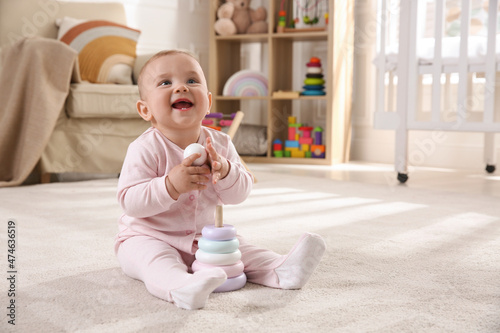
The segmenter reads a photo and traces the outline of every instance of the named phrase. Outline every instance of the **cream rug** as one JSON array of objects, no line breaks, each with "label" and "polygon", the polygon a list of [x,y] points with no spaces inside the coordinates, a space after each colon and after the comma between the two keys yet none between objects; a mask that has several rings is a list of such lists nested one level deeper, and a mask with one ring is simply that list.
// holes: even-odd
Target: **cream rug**
[{"label": "cream rug", "polygon": [[[328,248],[323,260],[307,285],[299,291],[285,291],[248,284],[244,289],[230,293],[212,294],[205,308],[197,311],[182,310],[149,294],[141,283],[124,277],[113,255],[113,240],[120,211],[115,198],[116,179],[42,185],[0,189],[0,264],[1,270],[0,301],[1,315],[0,331],[33,332],[321,332],[500,332],[500,206],[497,198],[408,188],[403,186],[389,187],[257,171],[259,181],[245,204],[225,207],[225,222],[234,224],[240,233],[256,244],[285,254],[304,231],[316,232],[325,238]],[[15,280],[10,284],[7,237],[9,219],[15,219]],[[8,321],[10,299],[15,301],[15,328]],[[9,297],[8,290],[14,287],[16,296]]]}]

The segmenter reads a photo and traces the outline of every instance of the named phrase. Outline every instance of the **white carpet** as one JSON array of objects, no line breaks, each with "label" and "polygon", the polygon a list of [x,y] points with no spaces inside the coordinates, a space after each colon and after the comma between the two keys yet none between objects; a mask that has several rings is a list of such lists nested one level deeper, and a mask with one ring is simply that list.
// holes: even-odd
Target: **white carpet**
[{"label": "white carpet", "polygon": [[328,248],[323,260],[307,285],[300,291],[283,291],[250,284],[240,291],[210,295],[206,308],[196,311],[186,311],[151,296],[140,282],[124,277],[113,254],[113,240],[120,211],[115,198],[116,179],[29,186],[0,189],[0,278],[1,331],[14,331],[6,316],[10,299],[8,295],[7,224],[10,218],[16,221],[16,332],[353,332],[500,332],[500,208],[498,198],[396,187],[390,187],[261,172],[255,173],[259,180],[250,197],[243,205],[225,207],[225,222],[234,224],[240,233],[257,244],[285,254],[304,231],[316,232],[325,238]]}]

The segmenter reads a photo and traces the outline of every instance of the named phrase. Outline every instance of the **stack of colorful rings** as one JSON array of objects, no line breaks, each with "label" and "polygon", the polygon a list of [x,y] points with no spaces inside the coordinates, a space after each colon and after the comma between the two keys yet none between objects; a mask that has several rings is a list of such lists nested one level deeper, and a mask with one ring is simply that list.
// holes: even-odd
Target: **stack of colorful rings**
[{"label": "stack of colorful rings", "polygon": [[279,16],[278,23],[277,32],[284,32],[284,30],[286,26],[286,13],[284,10],[280,10],[279,12]]},{"label": "stack of colorful rings", "polygon": [[236,230],[233,225],[224,224],[221,228],[213,225],[205,226],[202,230],[202,236],[198,242],[199,249],[195,254],[196,259],[192,265],[193,272],[209,268],[217,267],[221,268],[226,272],[228,279],[213,292],[222,292],[233,291],[242,288],[246,283],[247,278],[244,272],[244,265],[241,259],[241,253],[239,249],[239,241],[236,237]]},{"label": "stack of colorful rings", "polygon": [[324,90],[325,86],[324,85],[325,82],[323,78],[323,73],[322,69],[321,60],[316,57],[312,57],[308,63],[306,64],[307,68],[307,72],[303,87],[304,91],[300,94],[308,96],[318,96],[326,94]]}]

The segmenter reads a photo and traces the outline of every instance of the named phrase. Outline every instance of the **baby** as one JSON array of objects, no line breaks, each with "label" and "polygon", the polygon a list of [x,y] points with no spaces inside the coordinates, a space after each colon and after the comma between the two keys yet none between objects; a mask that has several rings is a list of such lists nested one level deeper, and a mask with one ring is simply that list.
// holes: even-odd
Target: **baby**
[{"label": "baby", "polygon": [[[250,193],[253,183],[253,177],[243,166],[232,142],[227,134],[201,126],[202,120],[210,111],[212,100],[203,71],[197,60],[189,53],[179,50],[161,51],[146,63],[139,76],[139,87],[140,99],[137,103],[137,111],[143,119],[151,123],[151,127],[133,142],[129,146],[119,179],[117,196],[124,213],[119,220],[119,232],[116,238],[115,251],[119,262],[125,274],[132,278],[143,281],[148,291],[153,295],[185,309],[196,309],[204,307],[209,294],[228,279],[223,269],[217,267],[190,273],[202,227],[213,223],[217,204],[237,204],[243,202]],[[317,234],[304,233],[288,255],[281,255],[249,244],[238,235],[246,275],[249,282],[282,289],[298,289],[304,285],[318,264],[325,250],[325,243]],[[183,152],[188,145],[196,142],[204,145],[208,154],[207,163],[201,166],[191,165],[201,154],[196,153],[184,159]]]}]

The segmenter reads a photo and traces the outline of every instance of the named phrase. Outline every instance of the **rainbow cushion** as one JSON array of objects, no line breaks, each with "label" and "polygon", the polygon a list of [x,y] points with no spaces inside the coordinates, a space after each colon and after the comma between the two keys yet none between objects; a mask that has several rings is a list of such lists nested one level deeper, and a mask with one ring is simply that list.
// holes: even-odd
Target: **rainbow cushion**
[{"label": "rainbow cushion", "polygon": [[107,21],[83,21],[65,17],[59,24],[60,27],[58,39],[67,44],[78,52],[79,68],[82,79],[94,83],[107,83],[132,84],[132,72],[136,56],[136,46],[140,31],[122,25]]}]

